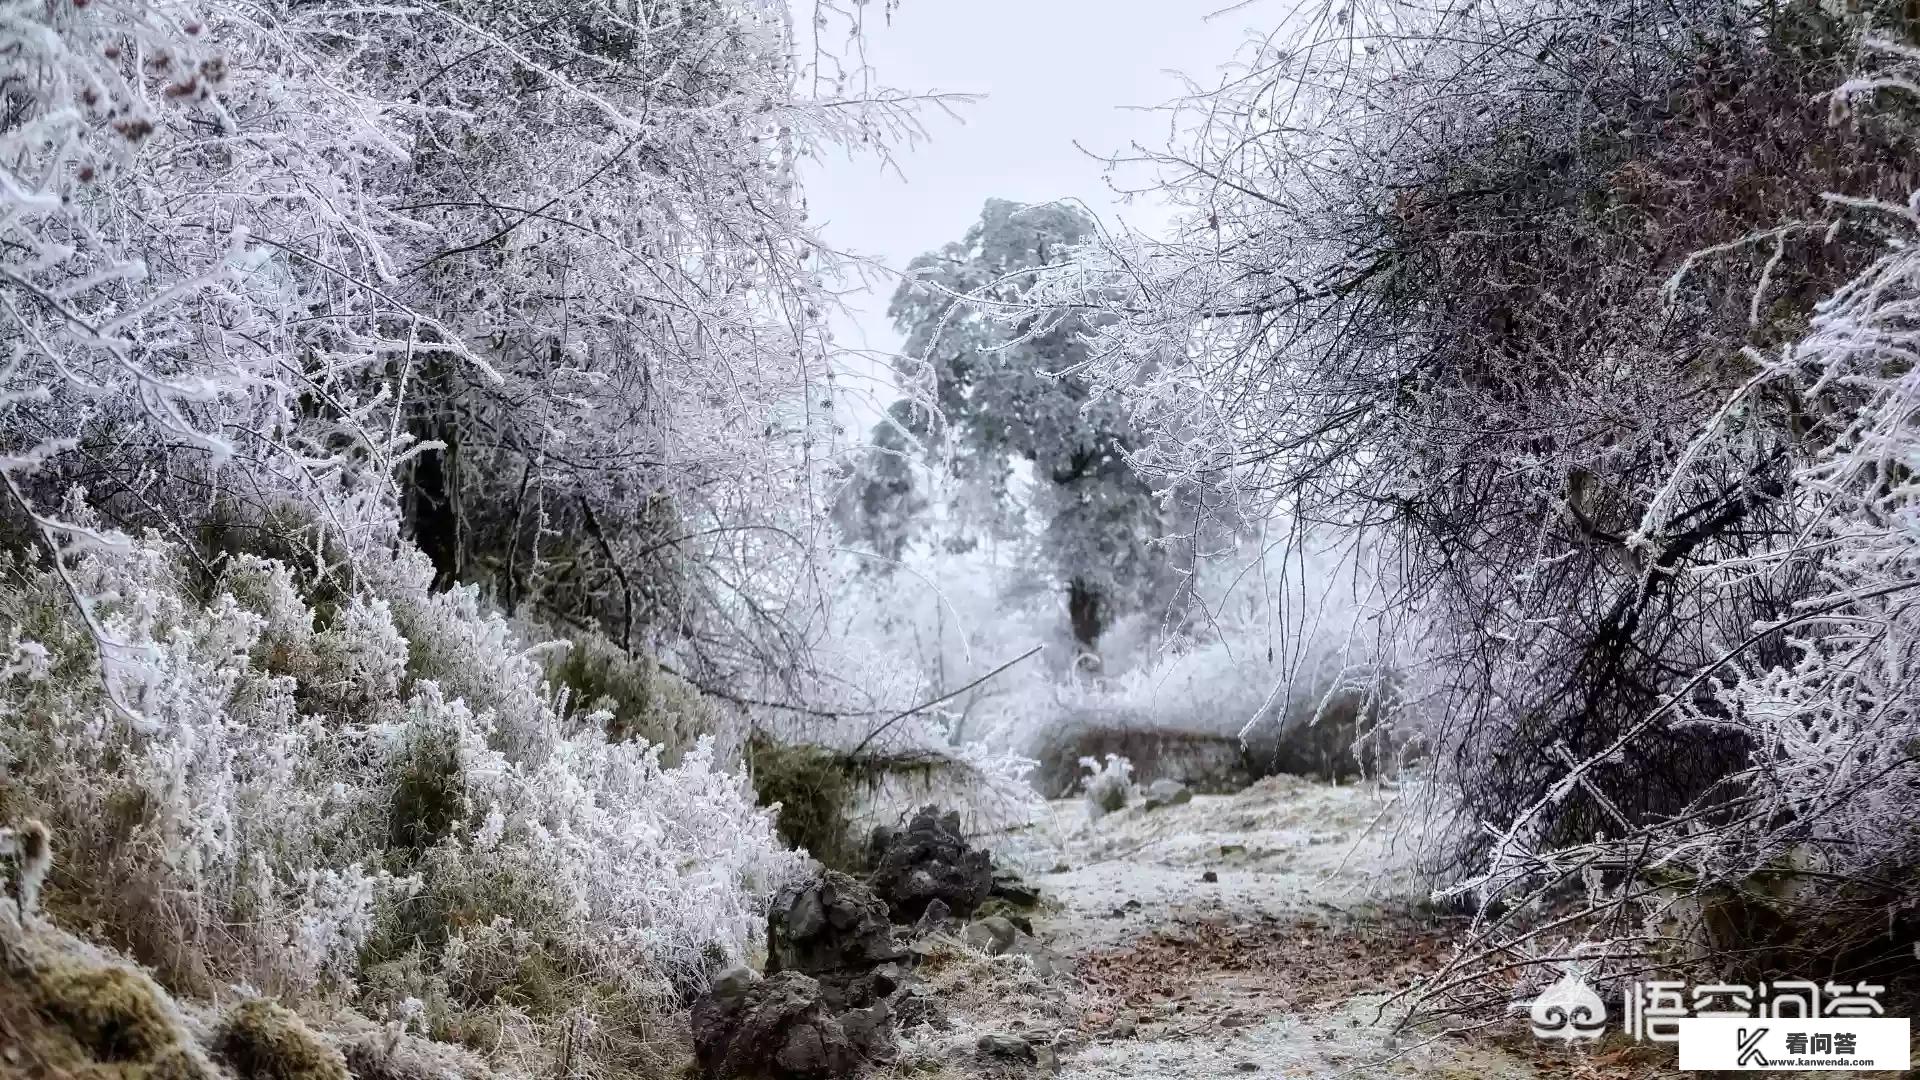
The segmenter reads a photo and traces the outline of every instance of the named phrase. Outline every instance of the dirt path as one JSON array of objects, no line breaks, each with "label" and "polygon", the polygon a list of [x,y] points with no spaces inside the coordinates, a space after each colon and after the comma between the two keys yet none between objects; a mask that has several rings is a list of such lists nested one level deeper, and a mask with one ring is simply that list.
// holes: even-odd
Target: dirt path
[{"label": "dirt path", "polygon": [[1080,801],[1062,801],[1016,854],[1059,909],[1034,922],[1039,938],[1072,965],[1075,1000],[1062,1014],[1077,1030],[1062,1035],[1061,1076],[1072,1078],[1213,1078],[1238,1075],[1332,1077],[1360,1068],[1363,1075],[1521,1080],[1544,1075],[1533,1062],[1495,1046],[1449,1039],[1412,1049],[1393,1060],[1385,1038],[1393,1017],[1379,1015],[1386,994],[1445,960],[1448,929],[1419,912],[1420,891],[1391,855],[1392,796],[1357,788],[1272,778],[1234,796],[1198,797],[1185,804],[1148,811],[1137,805],[1093,821]]}]

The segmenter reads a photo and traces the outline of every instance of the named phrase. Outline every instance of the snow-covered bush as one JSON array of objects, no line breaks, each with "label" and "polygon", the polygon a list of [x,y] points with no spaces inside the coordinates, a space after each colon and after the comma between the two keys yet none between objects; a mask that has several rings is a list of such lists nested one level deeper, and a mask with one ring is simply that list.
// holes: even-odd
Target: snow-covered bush
[{"label": "snow-covered bush", "polygon": [[179,986],[240,982],[281,993],[379,991],[469,1010],[518,1001],[505,988],[536,965],[558,980],[585,980],[635,1001],[659,1001],[675,987],[700,984],[715,959],[744,956],[759,934],[759,901],[793,865],[740,779],[721,770],[703,741],[669,769],[646,742],[607,740],[605,715],[563,716],[527,643],[464,589],[430,592],[431,570],[417,553],[362,564],[363,594],[320,614],[304,598],[302,580],[283,563],[239,555],[201,599],[180,547],[152,538],[74,558],[68,569],[122,655],[108,679],[131,716],[110,706],[93,662],[91,637],[66,617],[66,589],[53,573],[14,562],[0,607],[15,662],[0,687],[0,805],[42,816],[57,835],[67,871],[48,899],[57,914],[103,928]]},{"label": "snow-covered bush", "polygon": [[1088,806],[1090,815],[1095,818],[1121,810],[1127,805],[1133,794],[1133,763],[1124,755],[1108,754],[1103,762],[1093,757],[1084,757],[1079,761],[1085,773],[1082,782],[1083,796]]}]

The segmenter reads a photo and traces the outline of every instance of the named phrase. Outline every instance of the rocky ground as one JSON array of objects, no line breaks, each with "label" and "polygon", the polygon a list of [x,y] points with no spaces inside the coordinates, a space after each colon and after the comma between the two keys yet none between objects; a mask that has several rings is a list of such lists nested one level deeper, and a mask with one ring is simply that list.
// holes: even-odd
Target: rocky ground
[{"label": "rocky ground", "polygon": [[1150,809],[1139,803],[1095,819],[1081,800],[1055,802],[1047,820],[1007,844],[998,856],[1021,867],[1049,900],[1030,921],[1058,973],[1039,979],[1016,957],[985,958],[957,947],[931,977],[952,1023],[947,1031],[908,1031],[902,1073],[1015,1074],[1014,1057],[982,1036],[1016,1038],[1032,1047],[1038,1066],[1068,1078],[1332,1077],[1345,1075],[1530,1080],[1535,1077],[1615,1077],[1644,1073],[1644,1067],[1601,1055],[1567,1056],[1534,1043],[1517,1024],[1473,1038],[1403,1036],[1396,1051],[1387,1040],[1396,1014],[1381,1008],[1392,991],[1444,962],[1454,928],[1420,904],[1421,892],[1393,852],[1404,845],[1391,792],[1276,777],[1231,796],[1202,796]]},{"label": "rocky ground", "polygon": [[[696,1059],[675,1072],[724,1080],[953,1079],[1066,1080],[1375,1076],[1478,1080],[1646,1080],[1674,1073],[1671,1057],[1618,1041],[1570,1051],[1533,1040],[1519,1017],[1464,1036],[1417,1031],[1392,1039],[1394,992],[1444,964],[1460,926],[1431,910],[1396,852],[1408,839],[1390,792],[1271,778],[1230,797],[1167,796],[1095,817],[1080,800],[1055,803],[1046,818],[987,852],[965,840],[958,815],[929,807],[873,839],[873,872],[863,880],[827,870],[791,881],[772,898],[765,963],[727,968],[691,1007],[685,1034]],[[136,1080],[455,1080],[502,1075],[470,1052],[364,1022],[305,1017],[259,1001],[224,1009],[175,1002],[134,967],[48,925],[0,922],[0,1079],[74,1075]]]}]

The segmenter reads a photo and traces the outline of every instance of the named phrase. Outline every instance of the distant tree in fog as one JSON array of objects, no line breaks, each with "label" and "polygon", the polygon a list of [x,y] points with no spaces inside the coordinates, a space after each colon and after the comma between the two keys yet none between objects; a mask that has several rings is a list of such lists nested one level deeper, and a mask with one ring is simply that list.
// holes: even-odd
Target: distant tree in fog
[{"label": "distant tree in fog", "polygon": [[[950,449],[938,464],[960,483],[955,519],[962,526],[1004,535],[1034,533],[1039,557],[1064,590],[1074,639],[1090,649],[1117,615],[1150,602],[1169,581],[1167,554],[1153,542],[1164,533],[1163,511],[1154,493],[1129,464],[1132,431],[1114,399],[1094,400],[1074,370],[1086,360],[1085,322],[1077,315],[1009,320],[990,317],[982,308],[1022,302],[1035,269],[1047,266],[1095,235],[1095,221],[1078,208],[1057,204],[1029,206],[996,198],[961,240],[914,259],[888,310],[907,342],[895,370],[910,397],[876,432],[875,445],[903,447],[911,433],[933,460],[943,445]],[[886,513],[906,505],[901,482],[911,483],[910,471],[899,464],[873,464],[856,489],[863,507]],[[1016,465],[1031,469],[1032,487],[1023,500]],[[1027,519],[1042,523],[1036,531],[1022,528]]]}]

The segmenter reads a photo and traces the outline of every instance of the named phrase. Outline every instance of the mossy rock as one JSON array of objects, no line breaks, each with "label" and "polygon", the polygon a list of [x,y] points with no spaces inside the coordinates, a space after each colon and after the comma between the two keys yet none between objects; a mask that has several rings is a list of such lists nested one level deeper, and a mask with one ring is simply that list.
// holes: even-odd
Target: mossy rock
[{"label": "mossy rock", "polygon": [[101,958],[88,949],[52,934],[43,942],[0,941],[0,1046],[11,1051],[0,1058],[0,1078],[59,1076],[89,1077],[93,1080],[214,1080],[216,1074],[199,1052],[158,986],[139,970]]},{"label": "mossy rock", "polygon": [[817,745],[781,742],[756,731],[746,745],[749,774],[759,806],[780,806],[775,825],[779,836],[788,846],[803,849],[829,868],[859,875],[868,869],[869,857],[865,840],[854,835],[852,817],[857,799],[880,790],[887,782],[896,781],[930,791],[938,779],[964,783],[973,774],[968,764],[934,751],[883,752],[855,754]]},{"label": "mossy rock", "polygon": [[977,920],[992,917],[1002,917],[1022,932],[1032,935],[1034,931],[1029,916],[1037,907],[1023,907],[1003,897],[992,896],[982,902],[976,909],[972,917]]},{"label": "mossy rock", "polygon": [[270,1001],[254,998],[235,1007],[226,1016],[217,1035],[216,1050],[220,1058],[243,1080],[350,1080],[343,1056],[316,1036],[294,1012]]},{"label": "mossy rock", "polygon": [[801,744],[783,744],[756,734],[750,742],[751,777],[759,806],[779,806],[776,827],[781,840],[790,847],[805,850],[829,868],[858,870],[862,859],[851,834],[851,814],[857,790],[841,756],[828,749]]},{"label": "mossy rock", "polygon": [[155,1057],[172,1048],[178,1040],[173,1024],[159,1004],[153,986],[144,976],[125,968],[88,968],[58,964],[40,973],[35,998],[39,1012],[63,1026],[71,1036],[101,1061],[135,1061]]}]

